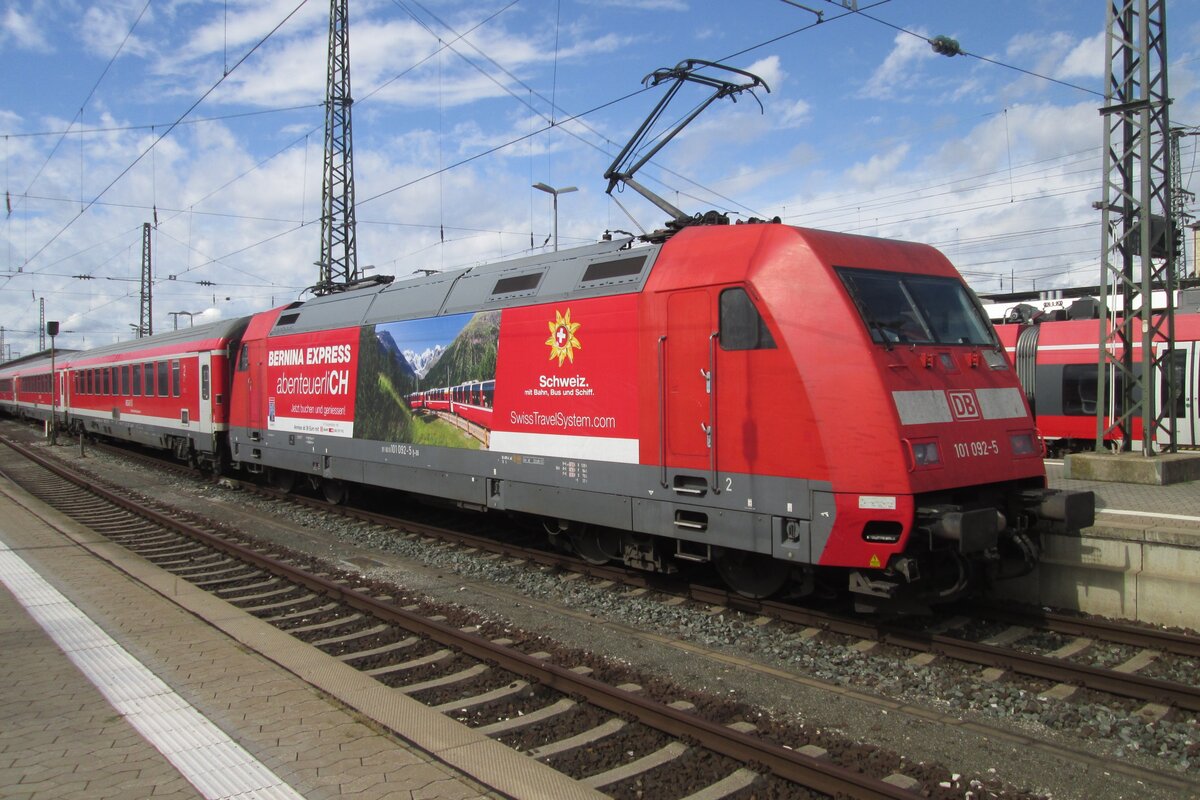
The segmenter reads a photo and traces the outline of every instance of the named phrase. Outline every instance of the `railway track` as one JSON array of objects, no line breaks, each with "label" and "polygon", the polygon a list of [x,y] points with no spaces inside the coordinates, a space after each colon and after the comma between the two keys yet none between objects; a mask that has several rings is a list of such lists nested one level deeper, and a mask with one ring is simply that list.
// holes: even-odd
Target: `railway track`
[{"label": "railway track", "polygon": [[449,714],[469,719],[477,730],[520,748],[613,797],[659,796],[704,798],[844,796],[858,798],[911,798],[922,788],[895,776],[874,777],[834,762],[824,754],[806,754],[759,736],[751,724],[722,725],[696,714],[687,702],[646,696],[637,685],[611,685],[593,676],[590,668],[557,664],[543,652],[525,653],[504,637],[490,639],[485,631],[421,613],[420,605],[388,595],[378,587],[356,584],[351,576],[314,573],[309,565],[275,549],[265,554],[247,539],[162,508],[153,508],[104,487],[6,439],[5,444],[28,459],[29,466],[5,467],[4,474],[40,498],[147,559],[371,675],[400,692]]},{"label": "railway track", "polygon": [[[893,622],[820,610],[785,602],[747,599],[720,587],[664,581],[646,572],[608,565],[591,565],[573,556],[536,547],[523,546],[453,528],[342,505],[333,506],[318,499],[281,492],[242,480],[238,487],[265,497],[297,503],[309,508],[497,554],[637,588],[651,588],[713,606],[735,610],[807,628],[980,666],[992,671],[993,680],[1010,673],[1052,683],[1042,696],[1065,700],[1078,689],[1088,689],[1147,703],[1137,711],[1145,719],[1161,718],[1173,708],[1200,712],[1200,636],[1095,618],[1087,618],[1042,610],[1028,611],[977,604],[961,610],[966,612],[929,624],[913,625],[913,620]],[[1090,663],[1086,656],[1097,642],[1129,646],[1125,658],[1108,666]],[[1179,681],[1142,673],[1161,668],[1163,655],[1184,661],[1170,672],[1183,676]],[[165,462],[155,456],[135,453],[131,456],[160,469]],[[978,619],[992,619],[1003,625],[981,634]],[[111,452],[130,457],[128,449],[108,448]],[[1057,634],[1037,645],[1039,634]],[[181,472],[195,472],[173,464]]]}]

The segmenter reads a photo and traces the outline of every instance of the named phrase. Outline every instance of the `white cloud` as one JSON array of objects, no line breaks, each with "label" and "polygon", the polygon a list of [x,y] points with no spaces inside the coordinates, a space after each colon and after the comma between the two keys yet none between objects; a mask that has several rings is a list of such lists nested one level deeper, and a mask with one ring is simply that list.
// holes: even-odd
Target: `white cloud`
[{"label": "white cloud", "polygon": [[[88,8],[79,24],[78,33],[80,40],[88,51],[103,59],[110,59],[120,47],[121,56],[145,55],[150,50],[135,30],[130,32],[140,10],[144,7],[144,2],[137,5],[127,2],[108,2]],[[148,10],[139,24],[147,22]]]},{"label": "white cloud", "polygon": [[51,52],[53,49],[47,40],[45,35],[39,27],[34,14],[22,14],[13,4],[6,9],[3,19],[0,23],[0,45],[11,43],[20,49],[44,52]]},{"label": "white cloud", "polygon": [[811,105],[803,99],[796,99],[778,109],[773,108],[772,113],[777,118],[779,127],[796,127],[808,123],[811,117]]},{"label": "white cloud", "polygon": [[866,161],[853,165],[846,171],[845,175],[848,182],[862,189],[869,189],[892,181],[896,171],[904,162],[910,147],[906,144],[901,144],[884,153],[874,155]]},{"label": "white cloud", "polygon": [[[901,32],[896,34],[892,49],[868,79],[860,92],[862,96],[878,99],[895,99],[900,91],[913,85],[917,79],[918,65],[922,62],[937,57],[924,39]],[[924,36],[924,32],[916,31]]]},{"label": "white cloud", "polygon": [[1106,71],[1105,56],[1105,33],[1101,32],[1081,41],[1064,57],[1060,66],[1056,73],[1056,77],[1063,78],[1088,78],[1103,79]]},{"label": "white cloud", "polygon": [[[750,64],[745,70],[753,74],[759,76],[774,93],[782,90],[787,74],[782,68],[780,59],[776,54]],[[739,76],[734,75],[730,79],[740,83]]]}]

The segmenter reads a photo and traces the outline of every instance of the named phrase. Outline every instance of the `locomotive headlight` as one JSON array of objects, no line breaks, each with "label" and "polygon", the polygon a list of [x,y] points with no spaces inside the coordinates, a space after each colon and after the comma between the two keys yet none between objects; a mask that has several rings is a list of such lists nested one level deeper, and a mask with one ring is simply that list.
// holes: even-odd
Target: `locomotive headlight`
[{"label": "locomotive headlight", "polygon": [[1010,434],[1010,444],[1013,455],[1017,457],[1027,456],[1040,455],[1040,448],[1032,433],[1020,433],[1018,434]]},{"label": "locomotive headlight", "polygon": [[911,449],[914,465],[918,469],[936,466],[940,464],[940,452],[936,441],[925,441],[923,442],[911,442]]}]

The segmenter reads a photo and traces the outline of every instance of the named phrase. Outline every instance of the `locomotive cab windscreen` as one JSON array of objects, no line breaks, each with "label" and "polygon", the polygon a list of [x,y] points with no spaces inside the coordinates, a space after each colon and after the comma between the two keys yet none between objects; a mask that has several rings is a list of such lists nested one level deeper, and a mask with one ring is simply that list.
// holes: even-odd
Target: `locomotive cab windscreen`
[{"label": "locomotive cab windscreen", "polygon": [[997,347],[998,342],[982,311],[962,283],[954,278],[839,267],[837,272],[868,327],[872,340],[882,344],[916,344],[969,345]]}]

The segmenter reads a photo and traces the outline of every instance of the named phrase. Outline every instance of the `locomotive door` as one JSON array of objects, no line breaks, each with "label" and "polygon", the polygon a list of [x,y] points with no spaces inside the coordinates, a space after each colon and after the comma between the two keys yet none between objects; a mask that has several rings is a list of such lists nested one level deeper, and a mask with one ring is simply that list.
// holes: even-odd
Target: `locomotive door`
[{"label": "locomotive door", "polygon": [[247,382],[248,386],[247,400],[248,398],[247,418],[248,426],[251,430],[251,440],[258,440],[261,436],[261,430],[264,426],[264,413],[263,402],[266,376],[263,367],[262,349],[264,349],[261,341],[243,342],[239,368],[248,372]]},{"label": "locomotive door", "polygon": [[662,344],[664,361],[663,380],[664,432],[667,461],[679,466],[703,470],[707,465],[713,431],[710,416],[710,337],[712,333],[710,294],[704,290],[691,290],[670,295],[667,304],[667,331]]}]

